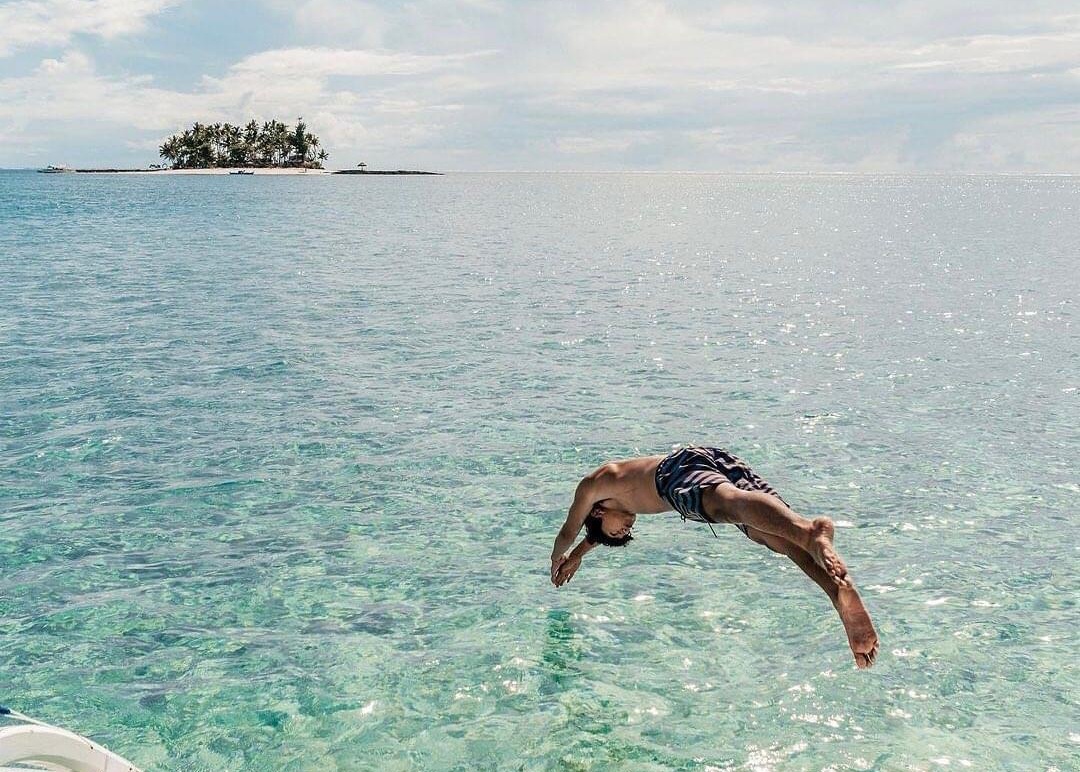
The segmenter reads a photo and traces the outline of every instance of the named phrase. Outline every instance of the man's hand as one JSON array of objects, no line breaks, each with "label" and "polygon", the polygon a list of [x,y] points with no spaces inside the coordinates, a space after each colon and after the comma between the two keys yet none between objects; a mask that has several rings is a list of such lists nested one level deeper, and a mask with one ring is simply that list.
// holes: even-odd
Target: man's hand
[{"label": "man's hand", "polygon": [[562,560],[558,568],[553,571],[552,580],[556,587],[560,587],[567,583],[575,574],[582,562],[581,555],[573,555]]},{"label": "man's hand", "polygon": [[560,568],[568,558],[564,555],[557,557],[553,556],[551,560],[551,569],[550,574],[552,583],[558,586],[556,582],[557,574]]}]

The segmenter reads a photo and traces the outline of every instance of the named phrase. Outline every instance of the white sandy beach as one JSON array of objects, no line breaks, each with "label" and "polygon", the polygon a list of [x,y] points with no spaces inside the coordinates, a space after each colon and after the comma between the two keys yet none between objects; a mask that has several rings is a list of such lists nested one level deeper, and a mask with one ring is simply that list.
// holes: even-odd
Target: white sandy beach
[{"label": "white sandy beach", "polygon": [[236,167],[230,168],[215,168],[148,170],[105,172],[121,174],[144,173],[158,175],[224,175],[237,171],[251,171],[258,175],[328,175],[334,170],[320,169]]}]

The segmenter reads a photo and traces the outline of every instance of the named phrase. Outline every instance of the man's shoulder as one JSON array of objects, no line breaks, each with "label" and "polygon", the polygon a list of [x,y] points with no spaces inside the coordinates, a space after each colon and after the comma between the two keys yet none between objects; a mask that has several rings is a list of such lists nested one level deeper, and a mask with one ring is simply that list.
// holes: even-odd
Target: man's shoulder
[{"label": "man's shoulder", "polygon": [[587,475],[584,480],[596,485],[611,485],[626,477],[634,468],[629,464],[634,460],[630,460],[625,460],[609,461],[602,464]]},{"label": "man's shoulder", "polygon": [[662,454],[654,456],[645,456],[608,462],[597,469],[596,473],[615,479],[620,479],[632,475],[639,474],[644,471],[654,470],[663,458]]}]

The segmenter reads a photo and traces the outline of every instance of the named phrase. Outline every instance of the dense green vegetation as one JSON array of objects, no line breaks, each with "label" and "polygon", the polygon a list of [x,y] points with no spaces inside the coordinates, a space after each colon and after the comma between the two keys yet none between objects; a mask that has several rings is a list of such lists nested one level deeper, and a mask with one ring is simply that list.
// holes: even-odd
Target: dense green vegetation
[{"label": "dense green vegetation", "polygon": [[322,168],[322,162],[328,158],[328,153],[321,148],[318,137],[308,132],[307,125],[299,117],[294,128],[275,120],[264,122],[261,126],[253,119],[244,128],[227,123],[203,124],[197,122],[189,129],[172,136],[161,145],[159,154],[175,168],[268,167]]}]

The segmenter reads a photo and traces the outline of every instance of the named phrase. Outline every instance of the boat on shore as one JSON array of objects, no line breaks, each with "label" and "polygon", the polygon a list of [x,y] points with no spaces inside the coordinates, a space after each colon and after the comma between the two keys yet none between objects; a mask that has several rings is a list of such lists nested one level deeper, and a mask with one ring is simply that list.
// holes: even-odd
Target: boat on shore
[{"label": "boat on shore", "polygon": [[230,175],[239,175],[246,176],[254,174],[254,170],[250,169],[238,169],[227,172]]},{"label": "boat on shore", "polygon": [[142,772],[135,765],[88,739],[72,732],[41,722],[0,705],[0,718],[21,722],[17,725],[0,728],[0,772],[25,772],[29,769],[46,769],[52,772]]}]

